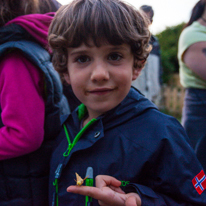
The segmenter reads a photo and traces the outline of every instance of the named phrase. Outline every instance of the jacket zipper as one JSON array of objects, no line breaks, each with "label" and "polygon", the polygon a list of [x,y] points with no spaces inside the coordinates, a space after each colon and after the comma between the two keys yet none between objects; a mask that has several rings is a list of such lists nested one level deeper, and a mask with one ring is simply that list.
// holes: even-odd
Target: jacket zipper
[{"label": "jacket zipper", "polygon": [[[89,127],[96,121],[98,120],[94,118],[95,119],[90,120],[80,131],[76,136],[73,141],[72,143],[71,140],[70,140],[68,132],[65,124],[63,124],[63,126],[68,143],[68,147],[64,153],[63,154],[64,157],[70,156],[69,155],[71,151],[78,141],[83,134],[87,129]],[[55,193],[53,198],[53,202],[52,205],[54,205],[58,206],[58,180],[60,176],[63,164],[61,163],[60,163],[57,168],[55,172],[55,181],[53,182],[53,186],[55,186]]]}]

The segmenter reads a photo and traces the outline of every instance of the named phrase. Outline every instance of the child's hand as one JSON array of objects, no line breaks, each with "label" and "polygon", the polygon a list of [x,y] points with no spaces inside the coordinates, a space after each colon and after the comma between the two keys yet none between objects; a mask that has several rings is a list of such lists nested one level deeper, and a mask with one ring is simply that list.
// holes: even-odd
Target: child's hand
[{"label": "child's hand", "polygon": [[106,205],[109,206],[141,206],[141,200],[138,194],[136,193],[130,193],[126,194],[120,189],[121,182],[113,177],[104,175],[100,175],[95,178],[96,183],[96,187],[82,186],[71,186],[67,188],[67,192],[77,193],[82,195],[89,196],[98,200],[99,204],[102,206]]}]

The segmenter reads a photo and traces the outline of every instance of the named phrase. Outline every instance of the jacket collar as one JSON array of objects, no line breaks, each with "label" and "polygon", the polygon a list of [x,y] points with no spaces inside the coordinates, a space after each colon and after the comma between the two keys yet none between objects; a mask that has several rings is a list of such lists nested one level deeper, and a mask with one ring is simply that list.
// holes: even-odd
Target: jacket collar
[{"label": "jacket collar", "polygon": [[[145,111],[149,109],[157,109],[157,107],[150,101],[142,95],[139,91],[132,87],[131,88],[128,94],[124,100],[117,106],[105,114],[98,117],[97,119],[101,119],[103,123],[105,129],[109,129],[110,128],[126,122],[134,117],[139,115]],[[86,115],[87,111],[85,105],[82,104],[76,108],[72,113],[71,116],[73,117],[73,121],[76,122],[75,125]],[[65,115],[61,117],[61,119],[62,125],[69,117],[69,115]]]}]

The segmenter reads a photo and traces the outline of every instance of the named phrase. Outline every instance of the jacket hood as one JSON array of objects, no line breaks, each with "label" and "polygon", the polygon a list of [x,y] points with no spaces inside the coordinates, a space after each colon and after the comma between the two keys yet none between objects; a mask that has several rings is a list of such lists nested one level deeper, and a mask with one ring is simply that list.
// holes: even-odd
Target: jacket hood
[{"label": "jacket hood", "polygon": [[[146,98],[137,90],[133,87],[132,86],[128,94],[125,98],[118,106],[111,110],[106,113],[103,117],[103,124],[105,125],[105,129],[107,129],[124,123],[130,120],[135,117],[140,115],[149,109],[157,109],[157,108],[154,103],[153,103]],[[109,122],[109,124],[106,123]]]},{"label": "jacket hood", "polygon": [[[2,32],[1,33],[1,38],[0,43],[3,43],[4,41],[8,41],[24,39],[32,38],[40,44],[45,48],[48,48],[48,42],[47,37],[48,33],[48,29],[51,22],[55,13],[51,12],[52,13],[42,14],[32,14],[20,16],[8,22],[4,27],[0,28]],[[18,25],[22,28],[16,30],[15,28],[17,28],[16,25]],[[6,34],[8,35],[3,35]]]}]

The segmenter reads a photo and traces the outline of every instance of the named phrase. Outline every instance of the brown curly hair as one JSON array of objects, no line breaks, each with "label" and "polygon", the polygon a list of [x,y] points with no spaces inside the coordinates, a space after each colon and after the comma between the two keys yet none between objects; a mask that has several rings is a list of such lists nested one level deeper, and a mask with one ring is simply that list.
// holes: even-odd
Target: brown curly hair
[{"label": "brown curly hair", "polygon": [[53,56],[52,61],[55,68],[61,75],[67,72],[67,48],[72,47],[78,47],[83,43],[90,47],[89,40],[92,39],[93,43],[98,47],[105,41],[113,45],[119,45],[126,43],[130,45],[135,59],[135,66],[137,68],[142,68],[148,55],[151,50],[151,46],[149,46],[150,33],[148,29],[149,21],[140,12],[130,5],[118,0],[73,0],[70,4],[62,6],[57,12],[50,26],[48,40],[49,40],[49,44],[53,51]]}]

